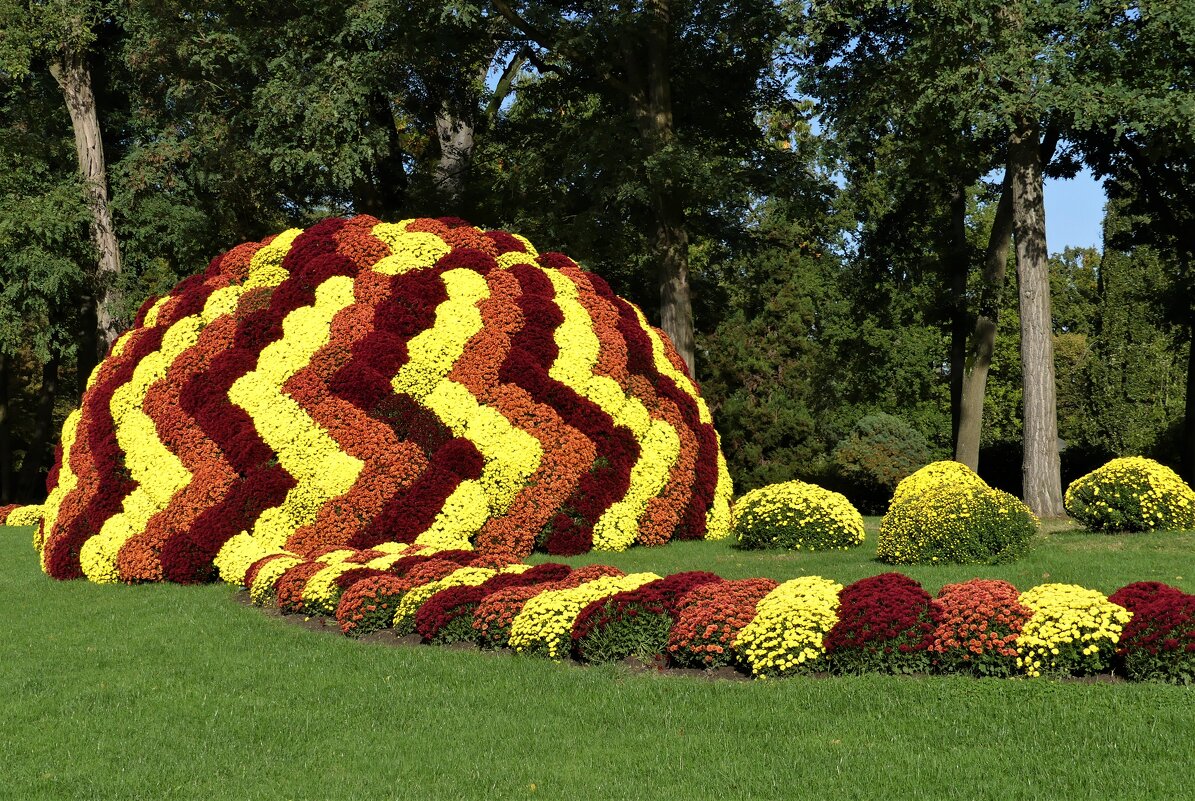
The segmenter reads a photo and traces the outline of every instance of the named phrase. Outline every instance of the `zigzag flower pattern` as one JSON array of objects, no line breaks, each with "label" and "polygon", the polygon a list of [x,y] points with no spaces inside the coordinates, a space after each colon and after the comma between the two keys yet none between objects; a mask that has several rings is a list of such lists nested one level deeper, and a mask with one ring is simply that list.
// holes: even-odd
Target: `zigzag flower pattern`
[{"label": "zigzag flower pattern", "polygon": [[[81,407],[65,424],[46,503],[28,516],[46,573],[60,579],[84,577],[96,582],[209,581],[252,556],[255,566],[244,586],[261,595],[296,565],[319,560],[312,605],[326,612],[339,597],[341,577],[390,567],[404,549],[468,553],[496,565],[517,561],[536,549],[560,555],[728,535],[732,489],[708,409],[666,335],[648,325],[640,311],[562,253],[539,254],[527,239],[501,231],[485,231],[453,218],[405,220],[394,224],[360,216],[326,221],[232,249],[162,298],[151,298],[91,376]],[[361,565],[341,557],[356,551],[376,554]]]}]

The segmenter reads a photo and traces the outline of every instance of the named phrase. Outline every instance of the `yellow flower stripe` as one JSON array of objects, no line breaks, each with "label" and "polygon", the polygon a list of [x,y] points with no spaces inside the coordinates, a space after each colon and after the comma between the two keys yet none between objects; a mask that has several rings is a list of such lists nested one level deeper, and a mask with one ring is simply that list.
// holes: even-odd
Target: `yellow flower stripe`
[{"label": "yellow flower stripe", "polygon": [[214,563],[218,570],[221,580],[230,585],[242,586],[248,569],[258,560],[272,554],[280,553],[296,556],[279,548],[267,546],[247,533],[243,532],[226,541],[214,559]]},{"label": "yellow flower stripe", "polygon": [[289,569],[303,563],[308,560],[297,556],[285,556],[268,561],[257,573],[249,590],[251,601],[257,605],[264,605],[274,596],[275,586],[279,578]]},{"label": "yellow flower stripe", "polygon": [[265,510],[255,522],[252,534],[267,545],[282,546],[296,529],[314,522],[319,509],[327,501],[348,491],[356,481],[363,465],[362,461],[343,451],[340,446],[282,387],[288,379],[308,364],[315,353],[328,342],[330,334],[330,322],[336,314],[354,302],[353,278],[335,275],[316,287],[314,305],[298,308],[283,319],[283,337],[262,349],[257,368],[235,381],[229,391],[229,399],[249,413],[260,436],[276,454],[280,464],[297,482],[280,505]]},{"label": "yellow flower stripe", "polygon": [[373,266],[373,270],[388,275],[395,275],[418,269],[431,267],[442,257],[451,251],[451,247],[435,234],[424,232],[406,232],[406,226],[414,220],[407,219],[396,223],[380,223],[371,229],[372,234],[390,246],[392,253],[381,259]]},{"label": "yellow flower stripe", "polygon": [[606,576],[573,588],[545,591],[531,598],[512,622],[509,645],[517,651],[544,651],[549,658],[558,659],[566,657],[572,626],[578,615],[590,602],[639,587],[661,577],[654,573],[645,572],[616,577]]},{"label": "yellow flower stripe", "polygon": [[444,578],[413,587],[404,593],[396,609],[392,624],[401,637],[414,631],[414,620],[419,608],[433,595],[441,590],[458,586],[478,586],[498,573],[492,569],[466,566],[454,571]]},{"label": "yellow flower stripe", "polygon": [[64,423],[61,436],[62,456],[57,485],[52,488],[43,506],[43,521],[34,534],[34,544],[43,562],[42,566],[45,570],[45,534],[56,524],[62,502],[78,485],[78,477],[73,471],[71,464],[72,451],[78,434],[78,427],[82,413],[80,409],[75,409],[69,414]]},{"label": "yellow flower stripe", "polygon": [[84,543],[80,552],[81,567],[87,578],[98,583],[118,582],[117,554],[127,540],[143,532],[151,517],[166,507],[175,493],[187,486],[192,476],[180,459],[165,446],[158,436],[154,420],[142,410],[142,405],[152,385],[163,379],[173,362],[197,341],[204,323],[199,315],[189,315],[172,324],[164,335],[159,350],[147,355],[138,363],[130,380],[114,391],[110,405],[117,443],[124,453],[124,462],[136,487],[122,500],[122,510],[105,520],[99,532]]},{"label": "yellow flower stripe", "polygon": [[302,233],[302,229],[294,228],[282,232],[267,245],[259,249],[250,259],[249,274],[242,288],[246,291],[256,288],[277,286],[289,276],[282,264],[295,239]]},{"label": "yellow flower stripe", "polygon": [[615,424],[629,428],[640,443],[640,456],[631,471],[629,487],[625,496],[611,505],[596,523],[593,530],[593,547],[598,550],[621,551],[632,545],[638,533],[638,521],[644,512],[648,501],[662,490],[680,453],[680,438],[674,428],[664,419],[652,419],[651,414],[638,398],[628,397],[615,380],[592,373],[600,356],[600,344],[588,312],[580,302],[576,284],[566,276],[554,270],[546,270],[545,274],[553,285],[563,321],[554,334],[559,353],[548,375],[573,389],[596,404],[612,418]]},{"label": "yellow flower stripe", "polygon": [[482,474],[478,480],[464,480],[455,488],[429,528],[415,539],[416,544],[471,548],[470,538],[491,516],[504,512],[540,464],[543,449],[534,436],[514,426],[498,411],[480,403],[464,385],[446,379],[468,343],[483,327],[478,304],[489,297],[489,288],[483,276],[468,269],[449,270],[442,276],[448,296],[437,308],[434,326],[412,338],[408,345],[409,359],[392,381],[394,391],[408,394],[432,411],[455,435],[470,440],[485,459]]}]

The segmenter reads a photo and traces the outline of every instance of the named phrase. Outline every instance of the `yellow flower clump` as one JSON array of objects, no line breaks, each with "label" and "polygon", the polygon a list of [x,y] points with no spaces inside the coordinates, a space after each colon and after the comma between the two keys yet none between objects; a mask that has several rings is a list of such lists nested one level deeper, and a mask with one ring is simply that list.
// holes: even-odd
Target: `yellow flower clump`
[{"label": "yellow flower clump", "polygon": [[1017,638],[1018,666],[1030,676],[1038,676],[1043,673],[1080,675],[1096,673],[1106,669],[1124,627],[1132,615],[1125,608],[1111,602],[1100,592],[1069,584],[1043,584],[1020,594],[1019,602],[1034,613]]},{"label": "yellow flower clump", "polygon": [[43,515],[43,507],[40,505],[25,505],[12,510],[2,524],[9,526],[35,526],[41,523]]},{"label": "yellow flower clump", "polygon": [[1091,530],[1106,531],[1144,531],[1160,529],[1195,529],[1195,492],[1171,469],[1153,460],[1142,457],[1117,458],[1072,482],[1065,495],[1065,505],[1069,513]]},{"label": "yellow flower clump", "polygon": [[1009,494],[992,488],[962,463],[943,461],[928,465],[900,482],[881,525],[877,545],[877,557],[888,563],[938,563],[987,564],[1011,561],[1024,554],[1040,522],[1021,501]]},{"label": "yellow flower clump", "polygon": [[568,655],[572,625],[584,607],[593,601],[633,589],[660,578],[656,573],[645,572],[616,577],[606,576],[573,588],[545,591],[529,600],[512,622],[509,646],[519,652],[546,653],[551,659],[560,659]]},{"label": "yellow flower clump", "polygon": [[478,586],[499,572],[488,568],[466,566],[455,571],[442,579],[413,587],[404,593],[396,609],[392,624],[401,636],[414,632],[415,616],[421,606],[433,595],[441,590],[456,586]]},{"label": "yellow flower clump", "polygon": [[778,586],[758,603],[754,619],[740,631],[734,644],[735,649],[750,667],[754,675],[761,678],[778,677],[815,669],[822,664],[825,653],[824,638],[837,621],[837,612],[842,585],[817,576],[793,579]]},{"label": "yellow flower clump", "polygon": [[755,489],[747,493],[735,503],[733,510],[733,532],[742,548],[779,548],[816,550],[845,549],[863,544],[865,536],[863,517],[846,497],[813,484],[794,480]]}]

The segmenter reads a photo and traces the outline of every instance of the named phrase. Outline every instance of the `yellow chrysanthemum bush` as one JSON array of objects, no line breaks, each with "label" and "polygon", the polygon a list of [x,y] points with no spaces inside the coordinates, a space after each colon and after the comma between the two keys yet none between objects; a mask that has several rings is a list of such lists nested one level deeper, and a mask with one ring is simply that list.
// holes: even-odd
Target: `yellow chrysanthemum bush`
[{"label": "yellow chrysanthemum bush", "polygon": [[843,585],[817,576],[795,578],[778,586],[758,602],[754,619],[739,632],[734,644],[735,650],[757,678],[771,678],[815,671],[825,668],[825,637],[838,620],[839,594]]},{"label": "yellow chrysanthemum bush", "polygon": [[844,495],[815,485],[795,480],[757,488],[747,493],[735,502],[732,513],[732,533],[739,548],[750,549],[780,548],[796,550],[818,550],[845,549],[862,544],[865,537],[863,517]]},{"label": "yellow chrysanthemum bush", "polygon": [[1133,616],[1125,608],[1112,602],[1100,592],[1075,585],[1054,583],[1040,585],[1020,594],[1019,603],[1033,612],[1032,616],[1024,625],[1016,641],[1018,653],[1017,665],[1028,675],[1088,675],[1107,671],[1124,627]]},{"label": "yellow chrysanthemum bush", "polygon": [[1171,469],[1153,460],[1142,457],[1126,457],[1115,459],[1072,482],[1065,493],[1066,510],[1091,531],[1123,531],[1180,530],[1195,528],[1195,492]]},{"label": "yellow chrysanthemum bush", "polygon": [[901,482],[881,523],[876,553],[881,561],[903,564],[925,563],[993,564],[1014,561],[1026,552],[1040,522],[1021,501],[1010,494],[992,488],[962,463],[943,461],[926,466]]}]

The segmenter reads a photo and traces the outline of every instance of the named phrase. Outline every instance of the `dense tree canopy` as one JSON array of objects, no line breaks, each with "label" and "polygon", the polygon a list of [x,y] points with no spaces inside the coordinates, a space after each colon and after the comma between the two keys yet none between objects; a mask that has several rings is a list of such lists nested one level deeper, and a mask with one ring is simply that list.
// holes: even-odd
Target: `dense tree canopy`
[{"label": "dense tree canopy", "polygon": [[[0,0],[0,495],[36,500],[58,427],[113,327],[125,326],[144,297],[163,291],[233,244],[335,214],[369,213],[385,218],[450,215],[516,231],[577,258],[669,331],[703,383],[739,490],[799,476],[854,492],[843,455],[868,436],[916,444],[917,457],[956,454],[998,485],[1020,493],[1027,423],[1038,507],[1051,513],[1050,486],[1108,456],[1147,453],[1195,473],[1194,311],[1195,7],[1177,0],[1144,3],[836,0],[796,3],[659,0],[619,4],[512,0],[293,2],[131,0],[125,3]],[[1041,178],[1071,175],[1082,162],[1104,181],[1110,197],[1103,250],[1063,250],[1043,240]],[[87,90],[95,101],[91,117],[76,102]]]}]

